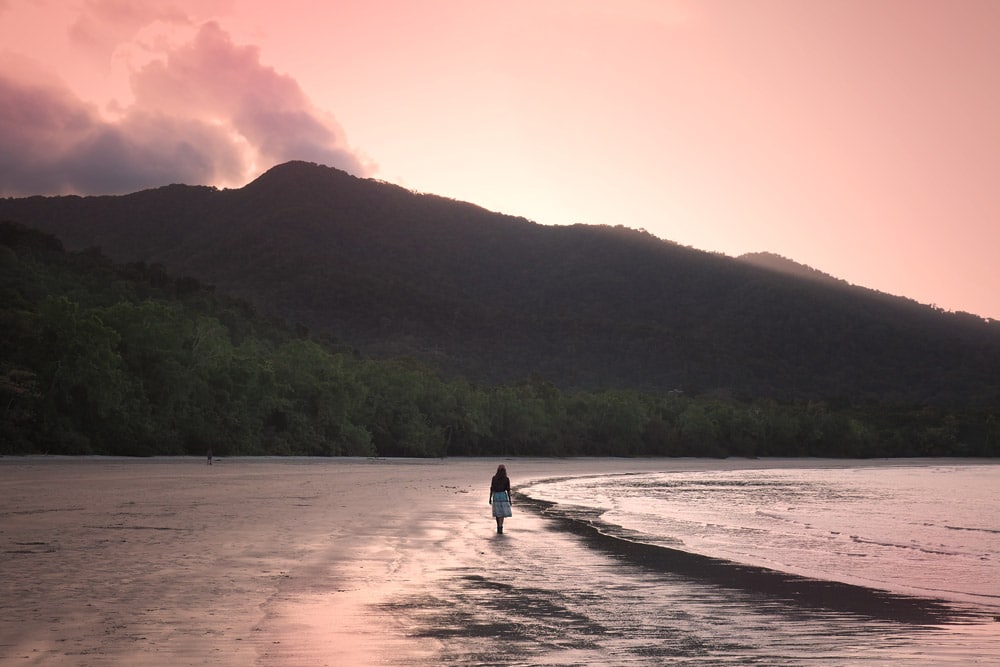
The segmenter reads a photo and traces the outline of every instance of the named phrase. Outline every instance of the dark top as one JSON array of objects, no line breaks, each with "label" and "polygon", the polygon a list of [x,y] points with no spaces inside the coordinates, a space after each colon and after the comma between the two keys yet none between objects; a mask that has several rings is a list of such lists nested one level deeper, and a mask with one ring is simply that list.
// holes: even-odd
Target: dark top
[{"label": "dark top", "polygon": [[505,475],[497,474],[493,476],[491,483],[491,487],[490,489],[491,493],[500,492],[507,492],[509,495],[510,489],[510,479]]}]

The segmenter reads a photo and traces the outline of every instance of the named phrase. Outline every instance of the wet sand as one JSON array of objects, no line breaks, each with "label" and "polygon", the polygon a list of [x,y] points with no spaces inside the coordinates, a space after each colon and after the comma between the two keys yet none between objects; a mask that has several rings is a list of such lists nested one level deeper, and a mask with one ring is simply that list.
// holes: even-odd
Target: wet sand
[{"label": "wet sand", "polygon": [[[586,584],[637,564],[610,563],[599,551],[575,546],[580,537],[560,532],[536,509],[516,505],[503,537],[496,534],[487,503],[489,479],[501,459],[395,460],[333,459],[217,459],[211,467],[202,459],[0,458],[0,664],[65,665],[338,665],[531,664],[590,664],[613,648],[614,640],[594,641],[605,629],[528,584],[533,572],[566,570]],[[507,459],[514,487],[530,479],[627,471],[761,467],[760,461],[581,459]],[[729,622],[721,598],[707,601],[724,629]],[[767,466],[808,466],[811,461],[771,461]],[[790,639],[811,650],[807,633]],[[518,575],[525,585],[512,596]]]},{"label": "wet sand", "polygon": [[[328,665],[393,664],[397,656],[433,655],[433,642],[413,639],[377,612],[377,603],[421,582],[443,566],[434,544],[473,522],[486,538],[494,532],[486,498],[495,460],[410,460],[218,459],[210,466],[202,459],[39,458],[0,458],[0,664],[83,665]],[[513,461],[518,474],[565,474],[602,470],[601,462]],[[632,462],[626,468],[664,465]]]}]

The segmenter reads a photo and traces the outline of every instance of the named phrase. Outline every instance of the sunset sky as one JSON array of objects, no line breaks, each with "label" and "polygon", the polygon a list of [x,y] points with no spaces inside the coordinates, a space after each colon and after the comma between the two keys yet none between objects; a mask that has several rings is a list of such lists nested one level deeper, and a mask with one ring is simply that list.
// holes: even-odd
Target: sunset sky
[{"label": "sunset sky", "polygon": [[771,251],[859,285],[1000,320],[1000,2],[992,0],[506,0],[337,1],[161,0],[0,0],[0,195],[124,193],[176,182],[238,188],[275,164],[294,159],[313,161],[550,224],[620,224],[703,250],[728,254]]}]

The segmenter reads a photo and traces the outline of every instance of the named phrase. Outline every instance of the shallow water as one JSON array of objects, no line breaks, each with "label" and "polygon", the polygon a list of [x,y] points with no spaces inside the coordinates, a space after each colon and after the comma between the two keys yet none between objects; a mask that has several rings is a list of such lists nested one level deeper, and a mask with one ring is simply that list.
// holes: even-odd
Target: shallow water
[{"label": "shallow water", "polygon": [[520,490],[528,496],[570,506],[594,509],[602,522],[635,540],[821,579],[965,603],[1000,614],[1000,465],[904,465],[813,469],[649,473],[571,479],[535,484]]},{"label": "shallow water", "polygon": [[[883,468],[622,475],[538,481],[518,487],[519,500],[503,535],[490,534],[488,519],[467,524],[440,541],[441,558],[451,565],[382,605],[383,611],[400,619],[410,637],[435,641],[437,664],[522,665],[941,665],[996,664],[1000,657],[1000,625],[993,621],[996,547],[988,514],[960,516],[933,499],[920,480],[949,479],[926,488],[948,489],[956,479],[990,481],[1000,468],[902,469]],[[949,588],[933,576],[914,582],[914,573],[954,559],[957,564],[975,564],[978,555],[985,565]],[[877,564],[872,569],[839,565],[856,558]],[[900,571],[882,561],[889,553],[901,562]],[[935,509],[932,517],[914,503],[919,498]],[[898,518],[902,507],[912,507],[914,517]],[[907,533],[909,525],[926,528],[925,532]],[[963,499],[981,498],[967,487]],[[839,525],[839,519],[852,519],[852,527]],[[710,552],[708,556],[689,553],[696,548]],[[942,534],[951,539],[935,550]],[[766,567],[781,563],[785,572]]]}]

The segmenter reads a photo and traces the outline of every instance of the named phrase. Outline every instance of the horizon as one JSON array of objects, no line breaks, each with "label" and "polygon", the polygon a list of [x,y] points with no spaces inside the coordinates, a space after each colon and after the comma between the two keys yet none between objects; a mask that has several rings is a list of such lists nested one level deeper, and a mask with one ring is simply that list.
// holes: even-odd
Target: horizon
[{"label": "horizon", "polygon": [[993,82],[1000,60],[1000,5],[965,0],[945,5],[930,1],[809,5],[783,0],[745,5],[720,2],[595,2],[510,3],[501,8],[443,0],[426,4],[351,1],[324,8],[297,0],[281,4],[151,0],[126,4],[97,0],[77,6],[6,0],[0,11],[0,196],[122,194],[173,183],[241,188],[272,167],[294,159],[313,162],[545,224],[623,225],[685,246],[732,256],[768,252],[855,284],[945,310],[1000,320],[1000,276],[992,256],[1000,241],[1000,201],[992,194],[1000,166],[1000,94]]}]

